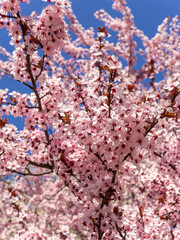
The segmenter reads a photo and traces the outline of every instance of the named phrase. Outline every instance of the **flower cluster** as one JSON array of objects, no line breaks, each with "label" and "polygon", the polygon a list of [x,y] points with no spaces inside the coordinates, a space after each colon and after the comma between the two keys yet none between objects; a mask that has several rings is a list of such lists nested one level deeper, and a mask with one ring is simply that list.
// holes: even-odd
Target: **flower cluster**
[{"label": "flower cluster", "polygon": [[43,50],[45,55],[50,56],[54,53],[55,50],[61,50],[63,43],[67,38],[66,27],[63,17],[65,15],[65,11],[63,1],[60,5],[60,3],[56,5],[48,5],[42,12],[37,23],[32,30],[34,33],[36,38],[41,42]]},{"label": "flower cluster", "polygon": [[[114,0],[113,8],[121,12],[123,18],[113,18],[102,9],[94,15],[106,25],[99,28],[95,38],[93,29],[84,30],[76,18],[68,1],[64,0],[45,1],[47,5],[39,16],[34,12],[24,18],[21,14],[19,4],[26,1],[0,1],[0,26],[6,28],[11,38],[10,44],[14,45],[15,50],[11,53],[0,47],[0,54],[4,55],[0,63],[0,76],[6,75],[13,79],[5,89],[0,89],[0,208],[1,214],[0,239],[35,239],[39,240],[76,239],[108,240],[113,239],[165,240],[178,239],[179,217],[179,200],[180,130],[179,126],[180,108],[179,48],[180,44],[178,35],[179,25],[177,16],[171,21],[168,17],[159,27],[157,33],[151,40],[135,27],[133,17],[124,0]],[[138,50],[144,57],[144,64],[138,69],[134,68],[136,60],[136,44],[134,36],[138,36],[142,41],[143,49]],[[117,43],[109,42],[109,28],[117,33]],[[161,81],[156,82],[156,75],[162,71],[166,71]],[[20,127],[11,123],[12,118],[22,122]],[[148,89],[143,82],[147,77],[151,81]],[[72,30],[74,32],[73,41],[68,37]],[[24,86],[18,90],[13,82]]]}]

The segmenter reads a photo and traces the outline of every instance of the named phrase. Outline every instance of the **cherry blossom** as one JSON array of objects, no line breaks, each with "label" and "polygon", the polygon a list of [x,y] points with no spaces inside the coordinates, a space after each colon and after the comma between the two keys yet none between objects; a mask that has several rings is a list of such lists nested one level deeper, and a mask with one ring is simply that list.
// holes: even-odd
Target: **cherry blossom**
[{"label": "cherry blossom", "polygon": [[[180,25],[177,15],[171,20],[168,16],[158,28],[155,36],[150,39],[135,26],[133,15],[125,0],[114,0],[112,6],[122,17],[115,18],[101,9],[94,16],[105,24],[96,31],[92,28],[84,29],[74,14],[69,1],[48,1],[40,14],[33,12],[28,16],[24,16],[21,8],[21,4],[30,4],[30,1],[6,0],[0,2],[0,28],[6,28],[11,38],[10,44],[15,47],[12,53],[0,46],[0,54],[4,56],[0,62],[0,78],[9,77],[23,87],[23,92],[6,88],[0,90],[0,192],[1,196],[0,207],[2,219],[0,225],[0,238],[21,240],[94,239],[103,240],[120,239],[124,240],[149,239],[165,240],[178,239],[180,222],[179,196],[180,158],[180,128],[179,122],[180,110],[179,31]],[[21,130],[11,122],[10,117],[21,119],[22,123]],[[139,53],[144,59],[144,63],[137,70],[135,66]],[[138,37],[143,42],[140,50],[134,37]],[[117,34],[116,41],[112,40],[109,29]],[[163,71],[163,78],[156,82],[157,75]],[[147,77],[150,83],[148,87],[144,84]]]}]

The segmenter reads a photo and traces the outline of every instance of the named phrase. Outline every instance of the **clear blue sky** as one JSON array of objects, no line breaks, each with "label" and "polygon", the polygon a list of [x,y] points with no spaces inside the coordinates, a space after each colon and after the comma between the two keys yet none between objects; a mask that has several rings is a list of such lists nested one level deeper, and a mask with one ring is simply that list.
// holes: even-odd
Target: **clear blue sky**
[{"label": "clear blue sky", "polygon": [[[127,4],[131,9],[134,16],[136,26],[140,29],[149,37],[153,37],[157,30],[158,25],[161,24],[165,17],[170,16],[171,20],[175,15],[180,15],[180,0],[127,0]],[[94,17],[94,12],[100,9],[104,9],[114,17],[121,16],[120,13],[115,11],[111,9],[112,4],[112,0],[72,0],[72,6],[75,13],[79,21],[85,28],[94,27],[96,33],[97,28],[104,24],[100,22]],[[26,91],[27,89],[18,84],[13,80],[11,80],[7,77],[3,77],[0,81],[0,89],[7,88],[11,89],[9,91],[16,90],[22,92]],[[26,15],[30,13],[34,10],[39,13],[40,13],[45,3],[40,0],[31,0],[30,5],[25,4],[21,5],[25,7],[23,7],[22,15]],[[0,29],[0,45],[6,48],[11,52],[14,48],[7,43],[11,40],[10,39],[5,29]],[[8,122],[14,122],[18,127],[22,129],[20,126],[20,120],[12,118],[8,118]],[[0,55],[2,58],[4,57]]]}]

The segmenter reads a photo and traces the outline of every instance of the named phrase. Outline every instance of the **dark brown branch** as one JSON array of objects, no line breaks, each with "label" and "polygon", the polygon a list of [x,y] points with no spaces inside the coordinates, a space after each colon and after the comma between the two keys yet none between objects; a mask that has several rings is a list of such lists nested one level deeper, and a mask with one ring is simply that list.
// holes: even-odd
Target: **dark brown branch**
[{"label": "dark brown branch", "polygon": [[0,13],[0,16],[4,18],[7,18],[5,17],[10,18],[17,19],[17,17],[11,15],[7,15]]},{"label": "dark brown branch", "polygon": [[175,98],[180,94],[180,91],[179,91],[175,94],[174,94],[173,98],[171,100],[172,103],[175,102]]},{"label": "dark brown branch", "polygon": [[81,182],[81,180],[74,174],[72,169],[68,163],[67,164],[67,160],[65,156],[63,155],[65,154],[61,154],[60,160],[67,168],[68,169],[67,172],[72,176],[79,182]]},{"label": "dark brown branch", "polygon": [[[101,204],[100,209],[103,209],[104,205],[108,205],[109,201],[110,201],[112,196],[113,196],[116,191],[115,189],[114,189],[110,186],[107,190],[102,200]],[[102,213],[99,213],[98,222],[96,225],[98,230],[98,240],[101,240],[104,233],[101,229]],[[112,169],[113,173],[113,176],[111,182],[111,183],[115,183],[115,179],[117,171],[113,171]]]},{"label": "dark brown branch", "polygon": [[124,158],[122,161],[123,163],[130,155],[131,157],[131,155],[130,151]]},{"label": "dark brown branch", "polygon": [[116,222],[115,221],[115,225],[118,232],[120,236],[123,240],[126,240],[126,230],[124,230],[124,235],[123,235],[121,230]]},{"label": "dark brown branch", "polygon": [[67,186],[64,186],[60,189],[54,194],[47,198],[45,199],[50,200],[60,192]]},{"label": "dark brown branch", "polygon": [[108,97],[107,95],[108,101],[107,100],[108,106],[108,117],[111,118],[111,106],[112,98],[111,100],[112,93],[111,95],[112,84],[110,83],[108,87]]},{"label": "dark brown branch", "polygon": [[30,164],[31,165],[42,168],[50,169],[52,172],[53,170],[52,164],[51,166],[49,163],[39,163],[39,164],[32,161],[26,159],[27,162],[28,160],[28,166]]},{"label": "dark brown branch", "polygon": [[2,152],[1,151],[0,156],[4,154],[5,151],[3,149]]},{"label": "dark brown branch", "polygon": [[144,135],[144,136],[148,136],[147,135],[158,122],[158,119],[156,117],[153,119],[153,123],[152,121],[151,126],[147,129],[145,134]]},{"label": "dark brown branch", "polygon": [[39,173],[31,173],[30,171],[27,173],[20,172],[12,169],[6,168],[6,170],[11,172],[14,173],[19,174],[25,176],[41,176],[52,173],[53,171],[52,170],[47,172]]},{"label": "dark brown branch", "polygon": [[162,158],[161,154],[158,153],[154,151],[154,154],[159,157]]},{"label": "dark brown branch", "polygon": [[2,72],[10,77],[15,80],[30,88],[32,90],[33,89],[32,86],[31,86],[28,84],[17,79],[15,79],[13,75],[7,72],[2,69],[0,69],[1,72],[2,70]]},{"label": "dark brown branch", "polygon": [[110,167],[109,169],[108,167],[99,155],[98,153],[93,153],[93,152],[90,148],[90,152],[94,154],[101,162],[103,166],[104,165],[105,166],[107,171],[110,172],[114,173],[114,169],[113,171]]},{"label": "dark brown branch", "polygon": [[[37,78],[35,81],[32,71],[31,66],[31,61],[30,56],[27,52],[27,44],[25,47],[26,56],[27,70],[29,74],[31,81],[33,87],[32,88],[33,92],[35,93],[38,104],[39,111],[41,112],[43,110],[42,106],[41,99],[37,90],[36,83]],[[25,42],[25,36],[27,35],[26,28],[23,23],[21,19],[20,13],[18,12],[17,11],[17,15],[19,19],[19,23],[21,28],[23,37],[23,41]],[[44,131],[47,142],[47,146],[48,145],[50,144],[49,133],[48,135],[48,131],[47,129],[45,130]],[[51,159],[53,159],[51,154],[50,153],[51,165],[52,165],[51,168],[54,168],[54,161]],[[43,60],[44,62],[44,57],[46,56],[43,56]],[[42,65],[42,69],[43,71],[43,67]]]},{"label": "dark brown branch", "polygon": [[114,183],[115,183],[115,179],[116,177],[117,171],[113,171],[113,177],[111,182]]},{"label": "dark brown branch", "polygon": [[38,107],[36,106],[26,106],[26,108],[31,109],[38,109]]},{"label": "dark brown branch", "polygon": [[100,212],[97,226],[98,232],[98,240],[101,240],[104,233],[101,229],[102,213],[101,214]]},{"label": "dark brown branch", "polygon": [[39,74],[36,76],[36,81],[37,81],[40,75],[41,75],[44,68],[44,63],[45,55],[43,54],[42,62],[42,66],[41,66]]},{"label": "dark brown branch", "polygon": [[91,149],[90,151],[101,161],[102,165],[106,166],[106,165],[99,155],[98,153],[93,153]]},{"label": "dark brown branch", "polygon": [[[36,88],[36,83],[34,77],[32,73],[31,64],[30,56],[31,55],[27,54],[27,44],[25,48],[26,53],[26,57],[27,69],[28,72],[31,80],[32,86],[33,86],[32,89],[34,92],[36,96],[38,103],[39,110],[42,111],[42,106],[38,92]],[[23,37],[23,41],[25,42],[25,36],[27,35],[25,26],[24,25],[21,19],[20,13],[18,12],[17,11],[17,15],[19,19],[19,23],[21,28]]]},{"label": "dark brown branch", "polygon": [[52,94],[50,91],[41,97],[39,98],[42,99],[47,96],[49,95],[53,95]]},{"label": "dark brown branch", "polygon": [[177,170],[176,166],[170,163],[169,162],[169,166],[174,170],[177,171]]}]

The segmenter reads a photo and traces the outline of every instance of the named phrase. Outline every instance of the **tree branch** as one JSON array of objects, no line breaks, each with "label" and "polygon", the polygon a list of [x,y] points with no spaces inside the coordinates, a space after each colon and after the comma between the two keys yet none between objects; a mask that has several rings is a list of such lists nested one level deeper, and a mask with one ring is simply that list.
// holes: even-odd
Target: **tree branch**
[{"label": "tree branch", "polygon": [[115,224],[115,225],[118,232],[120,236],[123,240],[126,240],[126,230],[124,230],[124,234],[123,236],[122,231],[119,227],[116,221]]},{"label": "tree branch", "polygon": [[25,176],[41,176],[52,173],[54,171],[50,171],[41,173],[31,173],[30,171],[27,173],[20,172],[12,169],[6,168],[6,170],[11,172],[14,173],[19,174]]}]

